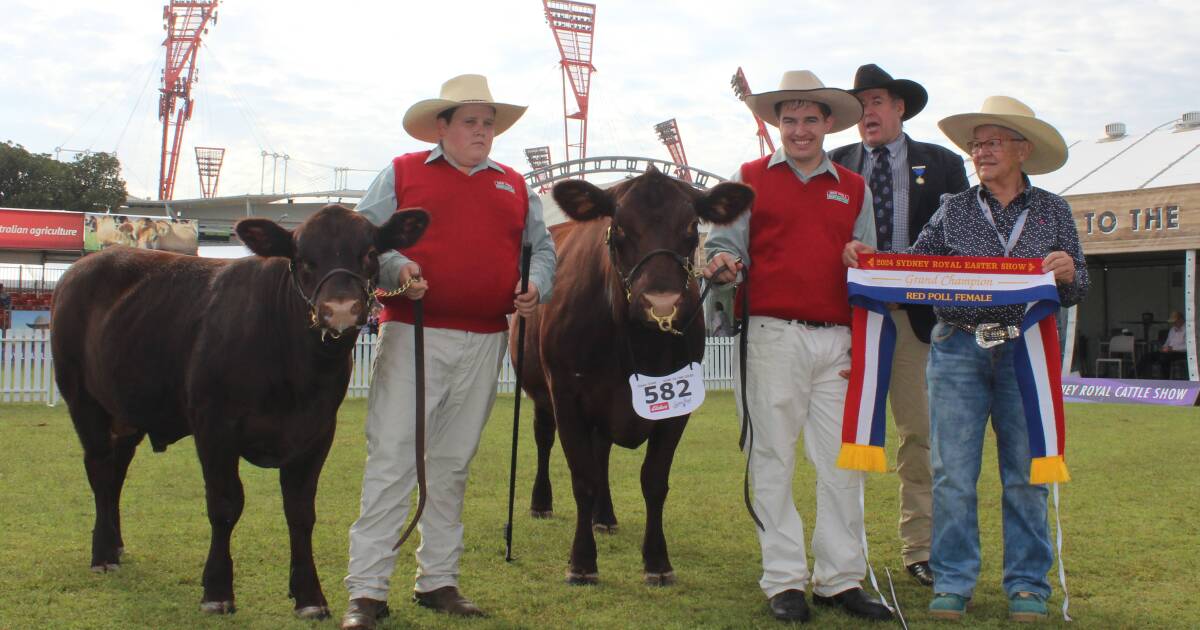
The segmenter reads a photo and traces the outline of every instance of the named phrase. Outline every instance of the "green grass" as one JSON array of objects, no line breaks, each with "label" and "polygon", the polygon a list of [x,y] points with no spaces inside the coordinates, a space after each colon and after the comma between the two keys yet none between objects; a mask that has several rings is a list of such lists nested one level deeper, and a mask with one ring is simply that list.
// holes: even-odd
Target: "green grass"
[{"label": "green grass", "polygon": [[[317,623],[294,621],[286,595],[288,547],[276,472],[242,464],[248,506],[233,538],[238,613],[212,618],[198,612],[201,572],[209,538],[200,472],[190,438],[157,455],[144,445],[133,462],[122,505],[127,554],[120,572],[101,576],[88,571],[92,504],[76,439],[64,406],[0,405],[0,628],[332,628],[345,609],[347,530],[357,514],[365,442],[362,433],[365,403],[351,400],[341,410],[339,433],[321,481],[314,543],[318,568],[336,620]],[[557,513],[552,520],[536,521],[527,516],[534,448],[525,404],[514,542],[516,563],[503,561],[512,397],[500,397],[474,464],[465,517],[466,537],[461,580],[463,591],[492,614],[488,619],[459,622],[409,604],[415,543],[407,543],[393,580],[392,615],[381,627],[553,628],[557,627],[778,628],[757,585],[761,562],[753,526],[741,502],[742,466],[731,394],[714,392],[692,421],[677,454],[665,519],[668,543],[680,583],[667,589],[641,585],[640,541],[645,512],[637,480],[642,453],[616,448],[612,462],[614,499],[621,525],[619,534],[599,538],[600,586],[568,587],[563,580],[575,515],[564,460],[556,446],[553,462]],[[1128,406],[1070,405],[1069,460],[1074,481],[1064,486],[1063,512],[1072,614],[1079,628],[1200,628],[1200,607],[1194,594],[1200,575],[1199,415],[1196,410]],[[899,600],[912,627],[935,627],[924,611],[930,594],[902,573],[896,529],[896,476],[872,475],[867,488],[867,525],[874,567],[886,591],[885,566],[892,570]],[[989,437],[980,498],[984,565],[968,627],[1005,627],[1006,602],[1000,587],[999,492],[993,442]],[[796,495],[806,526],[814,522],[812,468],[801,458],[796,477]],[[813,624],[831,629],[861,627],[842,614],[818,609]],[[1054,614],[1062,599],[1054,576],[1050,626],[1064,625]]]}]

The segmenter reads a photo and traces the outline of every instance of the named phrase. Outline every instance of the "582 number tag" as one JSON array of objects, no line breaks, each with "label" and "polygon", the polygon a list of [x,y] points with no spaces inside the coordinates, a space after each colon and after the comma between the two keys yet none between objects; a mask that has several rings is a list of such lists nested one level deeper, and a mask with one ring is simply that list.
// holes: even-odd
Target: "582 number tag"
[{"label": "582 number tag", "polygon": [[705,395],[702,366],[698,363],[691,363],[675,373],[658,377],[636,374],[630,376],[631,404],[640,417],[650,420],[663,420],[688,414],[697,409],[704,400]]}]

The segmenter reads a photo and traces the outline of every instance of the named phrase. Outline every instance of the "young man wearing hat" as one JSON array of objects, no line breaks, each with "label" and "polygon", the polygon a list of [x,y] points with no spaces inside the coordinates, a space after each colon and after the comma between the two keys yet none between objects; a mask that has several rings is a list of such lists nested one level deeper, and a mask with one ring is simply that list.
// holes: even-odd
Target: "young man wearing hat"
[{"label": "young man wearing hat", "polygon": [[[1054,561],[1047,519],[1047,487],[1028,483],[1031,457],[1022,399],[1015,377],[1012,342],[977,341],[975,331],[982,326],[1018,331],[1025,309],[1022,305],[995,307],[937,307],[928,370],[933,476],[933,529],[931,555],[935,595],[929,607],[932,617],[961,619],[973,594],[981,564],[977,511],[977,485],[989,416],[996,438],[1002,488],[1002,516],[1004,537],[1003,586],[1009,599],[1010,618],[1016,622],[1045,619],[1050,588],[1046,576]],[[947,137],[971,156],[981,183],[947,199],[918,237],[910,252],[929,255],[1040,258],[1044,272],[1053,272],[1062,306],[1078,304],[1087,293],[1089,282],[1075,223],[1068,203],[1059,196],[1032,186],[1027,176],[1052,172],[1065,164],[1068,149],[1060,134],[1020,101],[1003,95],[986,98],[980,112],[955,115],[938,122]],[[853,242],[846,245],[846,264],[857,265],[857,253],[873,251],[871,246]]]},{"label": "young man wearing hat", "polygon": [[748,96],[745,103],[762,119],[780,128],[781,147],[771,156],[744,164],[732,179],[750,184],[757,192],[754,207],[729,226],[714,226],[706,245],[710,257],[704,276],[726,284],[746,272],[749,310],[745,383],[739,377],[739,409],[744,394],[754,438],[748,452],[755,511],[764,526],[759,535],[764,570],[760,583],[776,619],[801,622],[810,618],[804,592],[809,580],[803,526],[791,493],[798,438],[803,431],[806,454],[817,472],[812,582],[814,601],[868,619],[891,619],[890,610],[866,595],[859,584],[867,571],[863,545],[862,473],[836,467],[847,381],[838,374],[850,366],[850,317],[845,270],[841,263],[842,239],[875,240],[871,197],[861,176],[828,160],[823,149],[824,135],[854,126],[863,113],[859,102],[847,91],[825,87],[811,71],[786,72],[777,91]]},{"label": "young man wearing hat", "polygon": [[[496,381],[506,345],[507,315],[515,310],[524,317],[550,295],[556,264],[555,251],[543,220],[540,202],[517,172],[488,158],[494,137],[513,125],[526,108],[495,102],[482,75],[461,75],[443,84],[440,98],[417,102],[404,115],[403,126],[410,136],[437,146],[395,158],[376,178],[356,209],[378,225],[399,208],[422,207],[430,213],[430,225],[419,243],[403,252],[380,252],[380,288],[404,293],[382,299],[381,330],[369,399],[366,426],[368,454],[363,481],[360,516],[350,529],[349,572],[344,581],[351,600],[341,628],[369,629],[388,612],[386,601],[397,552],[393,549],[408,514],[409,498],[415,484],[413,378],[413,300],[424,300],[428,501],[419,525],[421,537],[414,600],[422,606],[457,615],[476,616],[484,613],[458,591],[458,565],[463,546],[462,508],[468,469],[495,398]],[[528,292],[519,293],[521,243],[533,246]]]},{"label": "young man wearing hat", "polygon": [[[873,63],[858,68],[851,93],[856,95],[865,111],[857,126],[862,142],[843,146],[831,152],[830,159],[862,175],[872,192],[878,250],[884,251],[902,250],[908,247],[938,208],[943,195],[957,193],[969,188],[963,161],[956,153],[937,145],[915,141],[903,131],[903,122],[916,116],[926,105],[929,95],[921,85],[908,79],[896,79]],[[889,390],[893,416],[898,430],[897,473],[900,480],[900,514],[898,530],[902,545],[902,559],[910,575],[924,586],[933,586],[933,577],[929,564],[932,512],[931,468],[929,448],[929,418],[925,373],[929,350],[929,336],[935,320],[931,307],[923,305],[897,305],[890,314],[898,330]]]}]

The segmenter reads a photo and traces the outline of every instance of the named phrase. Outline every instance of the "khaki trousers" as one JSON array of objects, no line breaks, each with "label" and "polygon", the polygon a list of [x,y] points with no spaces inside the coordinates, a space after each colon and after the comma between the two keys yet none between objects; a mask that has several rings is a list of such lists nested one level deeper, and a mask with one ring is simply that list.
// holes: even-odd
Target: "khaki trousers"
[{"label": "khaki trousers", "polygon": [[889,392],[894,420],[899,434],[899,446],[897,454],[897,471],[900,481],[900,503],[899,534],[902,544],[902,558],[905,565],[929,560],[932,518],[932,475],[930,459],[930,420],[927,395],[926,374],[930,345],[920,341],[913,332],[907,312],[899,309],[890,311],[897,330],[897,340],[893,361]]},{"label": "khaki trousers", "polygon": [[[426,379],[426,455],[428,498],[418,529],[422,541],[416,551],[418,567],[415,590],[425,593],[446,586],[457,586],[459,558],[463,549],[462,509],[468,470],[496,396],[496,383],[508,333],[480,334],[448,329],[426,328],[424,332]],[[408,516],[411,495],[416,484],[414,450],[415,432],[413,326],[398,322],[386,322],[381,327],[369,398],[366,428],[368,455],[364,473],[359,517],[350,529],[348,576],[343,580],[351,599],[363,597],[386,601],[398,551],[393,550]]]}]

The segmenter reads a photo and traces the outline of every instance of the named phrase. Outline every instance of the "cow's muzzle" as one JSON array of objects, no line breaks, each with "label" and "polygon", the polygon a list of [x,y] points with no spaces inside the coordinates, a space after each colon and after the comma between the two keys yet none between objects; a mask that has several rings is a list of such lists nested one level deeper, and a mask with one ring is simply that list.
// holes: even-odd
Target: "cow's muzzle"
[{"label": "cow's muzzle", "polygon": [[[324,275],[313,290],[311,297],[305,294],[299,282],[294,263],[289,265],[294,287],[299,295],[309,307],[310,321],[310,328],[321,328],[321,336],[323,341],[328,336],[335,340],[339,339],[347,328],[353,327],[346,326],[340,313],[334,313],[330,307],[330,303],[317,304],[316,299],[325,283],[335,276],[344,274],[352,277],[362,292],[362,304],[371,305],[371,292],[370,281],[359,274],[346,268],[335,268]],[[362,308],[354,314],[356,319]],[[357,299],[350,302],[357,305]]]}]

